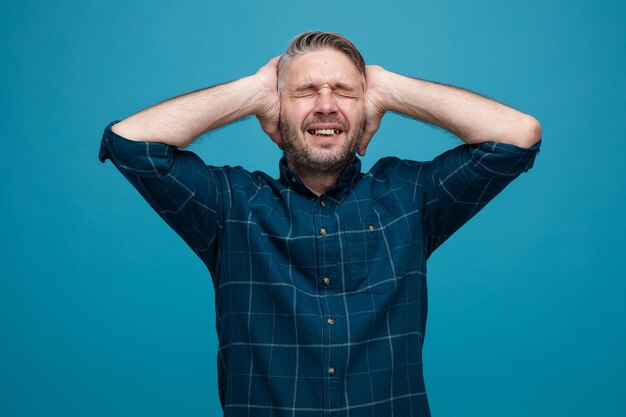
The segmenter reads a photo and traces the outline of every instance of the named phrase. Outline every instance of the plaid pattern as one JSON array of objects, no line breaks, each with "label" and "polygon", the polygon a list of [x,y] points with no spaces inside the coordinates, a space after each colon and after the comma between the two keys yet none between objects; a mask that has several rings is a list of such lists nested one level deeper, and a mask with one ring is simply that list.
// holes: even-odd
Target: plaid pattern
[{"label": "plaid pattern", "polygon": [[240,168],[207,166],[193,153],[160,143],[128,141],[111,131],[112,122],[104,132],[99,158],[103,163],[108,157],[162,218],[186,241],[209,269],[214,282],[217,318],[219,393],[225,416],[380,416],[430,416],[423,378],[422,351],[427,314],[426,261],[432,252],[521,173],[530,169],[541,144],[526,149],[496,142],[459,146],[426,163],[384,157],[367,174],[361,173],[359,159],[344,171],[336,187],[319,197],[307,191],[300,178],[281,161],[279,180]]}]

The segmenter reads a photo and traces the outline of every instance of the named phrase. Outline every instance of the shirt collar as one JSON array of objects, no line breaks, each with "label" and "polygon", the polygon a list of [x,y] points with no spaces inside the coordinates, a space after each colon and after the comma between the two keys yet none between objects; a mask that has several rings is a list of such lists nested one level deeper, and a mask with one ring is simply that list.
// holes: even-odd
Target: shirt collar
[{"label": "shirt collar", "polygon": [[[346,194],[350,192],[360,178],[361,168],[361,162],[359,158],[355,157],[353,161],[341,173],[335,186],[331,187],[325,194],[338,200],[342,199]],[[280,180],[284,185],[291,188],[298,193],[303,194],[309,194],[314,195],[304,184],[301,178],[297,172],[290,169],[287,164],[284,155],[279,162]]]}]

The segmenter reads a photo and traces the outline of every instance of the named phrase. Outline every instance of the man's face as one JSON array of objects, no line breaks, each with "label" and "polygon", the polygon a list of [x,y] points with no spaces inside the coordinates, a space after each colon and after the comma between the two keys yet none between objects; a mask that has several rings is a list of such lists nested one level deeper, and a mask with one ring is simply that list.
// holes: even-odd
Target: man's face
[{"label": "man's face", "polygon": [[357,68],[347,56],[335,49],[323,49],[306,53],[295,58],[286,69],[281,97],[281,112],[280,123],[283,146],[287,160],[293,169],[301,173],[316,174],[340,171],[352,161],[363,131],[365,101],[363,79]]}]

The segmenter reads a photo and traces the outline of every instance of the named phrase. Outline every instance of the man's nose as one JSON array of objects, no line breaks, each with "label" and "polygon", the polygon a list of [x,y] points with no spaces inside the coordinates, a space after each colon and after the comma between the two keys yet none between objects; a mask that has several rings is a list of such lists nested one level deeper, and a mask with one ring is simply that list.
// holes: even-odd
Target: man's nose
[{"label": "man's nose", "polygon": [[323,88],[318,91],[314,110],[316,114],[322,114],[326,115],[330,114],[334,114],[338,112],[337,104],[333,93],[330,88]]}]

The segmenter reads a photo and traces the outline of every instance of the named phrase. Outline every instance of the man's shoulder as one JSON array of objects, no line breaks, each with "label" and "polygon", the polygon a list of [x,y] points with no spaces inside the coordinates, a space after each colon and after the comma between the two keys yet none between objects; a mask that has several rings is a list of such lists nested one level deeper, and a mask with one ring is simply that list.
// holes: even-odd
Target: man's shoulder
[{"label": "man's shoulder", "polygon": [[228,165],[222,166],[208,166],[208,168],[221,173],[224,177],[225,181],[227,181],[231,187],[235,186],[244,187],[259,187],[273,185],[278,181],[263,171],[257,170],[253,171],[239,165],[234,166]]},{"label": "man's shoulder", "polygon": [[368,174],[376,178],[402,177],[405,176],[415,176],[433,161],[417,161],[390,156],[388,157],[384,157],[380,159],[373,165]]}]

